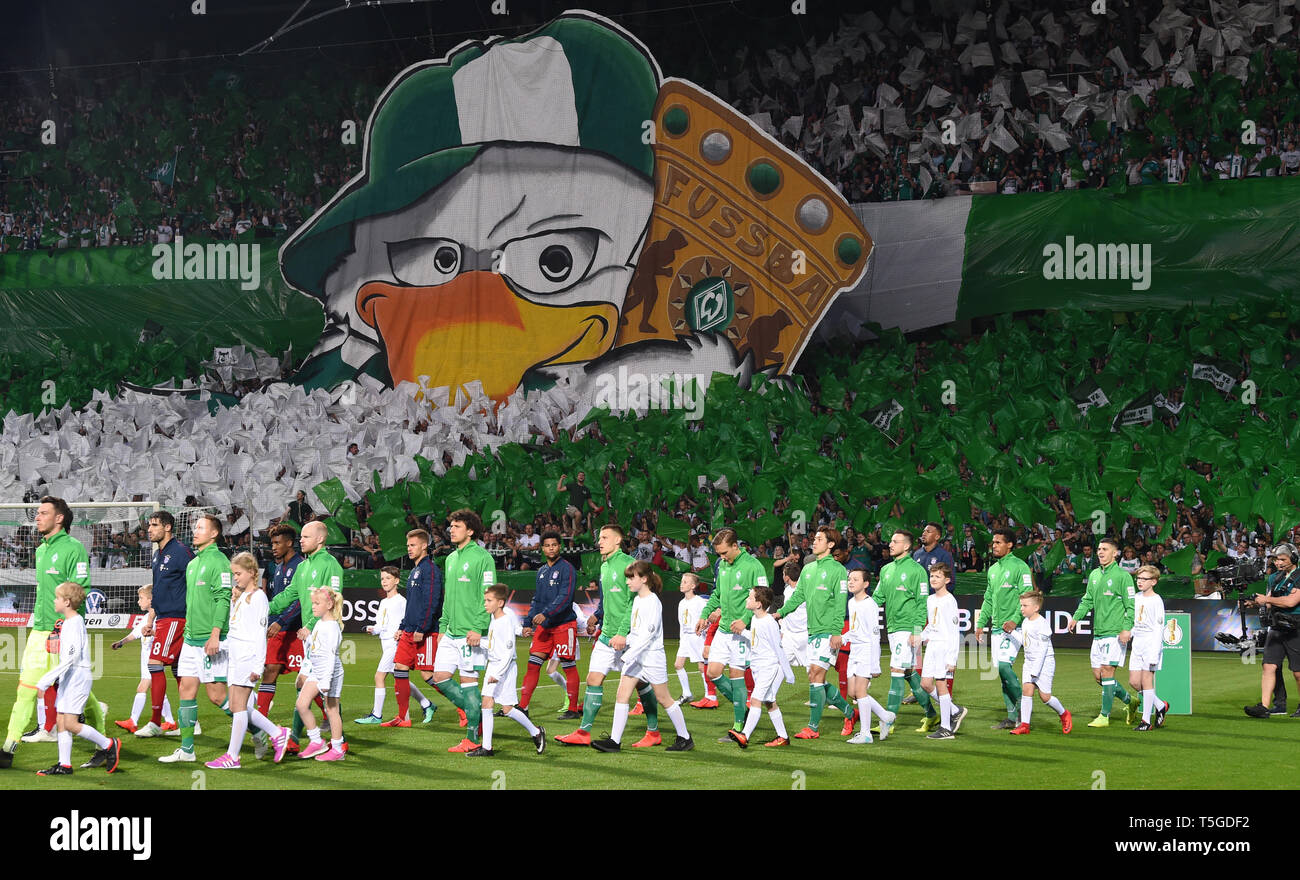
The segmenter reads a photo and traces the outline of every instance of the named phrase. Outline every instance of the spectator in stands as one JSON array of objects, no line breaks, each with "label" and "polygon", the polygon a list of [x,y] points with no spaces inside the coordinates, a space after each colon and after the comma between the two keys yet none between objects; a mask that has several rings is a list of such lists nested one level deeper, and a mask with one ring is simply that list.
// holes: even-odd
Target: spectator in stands
[{"label": "spectator in stands", "polygon": [[566,483],[567,474],[561,474],[556,487],[557,492],[569,494],[564,520],[564,531],[571,535],[583,531],[588,511],[596,512],[597,507],[592,498],[591,490],[586,486],[586,472],[579,471],[576,475],[576,482]]},{"label": "spectator in stands", "polygon": [[314,512],[306,499],[304,491],[298,490],[295,500],[291,503],[282,517],[300,525],[304,524],[312,519]]}]

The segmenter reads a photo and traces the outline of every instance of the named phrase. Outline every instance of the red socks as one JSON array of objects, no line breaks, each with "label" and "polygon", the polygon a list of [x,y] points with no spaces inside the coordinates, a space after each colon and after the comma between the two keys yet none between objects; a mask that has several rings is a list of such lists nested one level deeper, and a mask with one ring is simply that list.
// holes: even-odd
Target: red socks
[{"label": "red socks", "polygon": [[46,711],[44,729],[47,732],[51,732],[55,725],[57,719],[56,704],[56,687],[50,687],[45,690],[43,700]]},{"label": "red socks", "polygon": [[572,711],[578,711],[579,691],[579,679],[576,665],[572,665],[564,669],[566,681],[566,689],[569,700],[569,709]]},{"label": "red socks", "polygon": [[403,672],[400,676],[395,674],[394,687],[397,704],[397,717],[403,719],[408,718],[409,706],[411,696],[409,674]]},{"label": "red socks", "polygon": [[529,662],[521,691],[518,708],[523,709],[527,709],[534,691],[538,683],[542,667],[540,664]]},{"label": "red socks", "polygon": [[163,722],[162,708],[166,695],[167,686],[166,673],[165,669],[151,673],[150,693],[151,697],[151,722],[160,726]]}]

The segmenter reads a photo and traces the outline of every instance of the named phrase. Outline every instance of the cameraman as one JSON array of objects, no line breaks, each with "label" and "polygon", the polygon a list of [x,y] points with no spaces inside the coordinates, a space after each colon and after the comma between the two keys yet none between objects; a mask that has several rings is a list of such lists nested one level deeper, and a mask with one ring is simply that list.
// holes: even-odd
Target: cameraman
[{"label": "cameraman", "polygon": [[1269,628],[1264,648],[1264,661],[1261,685],[1261,703],[1245,708],[1246,715],[1259,718],[1269,717],[1270,711],[1265,703],[1274,692],[1283,658],[1287,658],[1291,670],[1300,688],[1300,586],[1300,573],[1296,570],[1300,555],[1294,545],[1285,543],[1275,547],[1272,553],[1275,570],[1267,579],[1267,593],[1257,595],[1249,603],[1261,608],[1261,617],[1270,617]]}]

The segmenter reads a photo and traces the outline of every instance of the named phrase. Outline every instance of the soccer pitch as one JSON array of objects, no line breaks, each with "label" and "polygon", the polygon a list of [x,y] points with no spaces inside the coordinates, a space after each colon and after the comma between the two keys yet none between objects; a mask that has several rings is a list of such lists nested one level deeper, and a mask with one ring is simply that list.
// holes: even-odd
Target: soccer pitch
[{"label": "soccer pitch", "polygon": [[[1244,665],[1235,654],[1193,654],[1194,716],[1170,716],[1165,728],[1139,735],[1123,723],[1123,707],[1117,700],[1111,727],[1092,730],[1085,725],[1097,714],[1100,690],[1091,678],[1086,650],[1057,650],[1056,693],[1074,716],[1074,732],[1064,737],[1052,712],[1035,698],[1033,733],[1019,738],[989,728],[1004,715],[996,678],[982,679],[979,670],[958,670],[957,701],[971,709],[955,741],[929,741],[915,731],[923,717],[917,706],[904,706],[891,739],[865,746],[850,746],[838,735],[844,718],[832,708],[825,713],[819,741],[796,740],[781,750],[761,747],[774,733],[765,711],[749,749],[715,742],[731,726],[732,714],[725,700],[719,710],[684,710],[696,748],[686,754],[627,747],[645,731],[642,717],[630,718],[622,753],[601,754],[588,747],[565,747],[549,738],[575,730],[578,723],[554,717],[565,701],[563,690],[543,675],[530,714],[548,732],[547,752],[538,757],[523,730],[507,719],[497,719],[493,758],[473,758],[445,752],[462,738],[455,712],[439,694],[433,698],[440,709],[430,725],[389,729],[350,723],[369,711],[379,640],[354,636],[355,662],[346,666],[343,714],[351,751],[346,761],[328,765],[287,756],[281,764],[254,761],[251,740],[245,740],[240,771],[207,770],[202,763],[225,752],[230,722],[199,693],[202,735],[195,739],[199,763],[164,765],[155,760],[179,746],[179,739],[124,736],[122,762],[117,773],[78,769],[92,752],[85,740],[74,740],[74,777],[38,778],[34,772],[56,762],[55,744],[21,744],[11,769],[0,772],[0,790],[35,789],[487,789],[491,788],[596,789],[680,788],[685,789],[914,789],[918,788],[1091,789],[1289,788],[1300,775],[1300,758],[1293,746],[1300,734],[1300,718],[1245,718],[1241,707],[1258,699],[1259,664]],[[104,638],[104,675],[95,684],[96,695],[109,704],[109,720],[127,717],[138,680],[138,644],[109,652]],[[805,672],[796,668],[796,684],[783,686],[779,702],[791,735],[807,722]],[[611,677],[594,731],[598,738],[610,729],[616,683]],[[0,673],[0,701],[6,722],[18,674],[9,668]],[[270,713],[274,721],[288,724],[293,687],[287,684]],[[660,725],[666,743],[672,742],[672,726],[661,712]],[[871,691],[883,700],[888,683],[877,680]],[[384,707],[388,718],[395,712],[391,689]],[[1261,772],[1260,745],[1269,756],[1267,772]],[[703,693],[699,676],[691,674],[696,697]],[[527,642],[520,640],[521,682]],[[669,689],[676,695],[680,685],[670,673]],[[676,642],[667,643],[668,657],[674,657]]]}]

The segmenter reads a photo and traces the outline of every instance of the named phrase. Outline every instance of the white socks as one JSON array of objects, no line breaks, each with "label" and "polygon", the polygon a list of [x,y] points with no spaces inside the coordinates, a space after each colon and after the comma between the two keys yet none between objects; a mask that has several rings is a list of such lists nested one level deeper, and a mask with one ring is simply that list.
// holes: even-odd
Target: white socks
[{"label": "white socks", "polygon": [[524,727],[529,736],[536,736],[539,732],[539,728],[531,722],[527,715],[516,707],[512,707],[505,717],[509,718]]},{"label": "white socks", "polygon": [[247,710],[242,712],[237,712],[232,715],[232,722],[231,733],[228,750],[228,754],[237,759],[249,724],[249,715]]},{"label": "white socks", "polygon": [[785,739],[789,738],[784,723],[782,714],[779,708],[774,707],[769,713],[769,717],[775,728],[778,736]]},{"label": "white socks", "polygon": [[1020,717],[1021,723],[1029,724],[1031,719],[1033,696],[1022,696],[1021,700]]},{"label": "white socks", "polygon": [[[743,732],[747,740],[751,736],[758,724],[761,714],[761,705],[757,705],[748,710],[745,726]],[[778,736],[782,738],[788,738],[780,708],[773,707],[768,714]],[[862,708],[862,701],[859,701],[859,707]]]},{"label": "white socks", "polygon": [[493,711],[483,711],[481,719],[481,744],[484,749],[488,750],[492,750],[492,741],[495,717]]},{"label": "white socks", "polygon": [[630,710],[630,706],[626,703],[620,702],[616,702],[614,716],[611,734],[611,738],[615,743],[620,743],[625,729]]},{"label": "white socks", "polygon": [[73,735],[68,731],[60,731],[57,733],[58,755],[59,764],[70,767],[71,765],[71,752]]},{"label": "white socks", "polygon": [[271,736],[275,736],[279,734],[280,728],[258,710],[255,705],[250,705],[247,710],[248,719],[250,724],[255,728],[266,733]]},{"label": "white socks", "polygon": [[[430,699],[421,692],[416,685],[414,678],[410,682],[410,692],[416,699],[422,709],[427,709],[431,703]],[[382,718],[382,712],[377,712],[376,715]]]},{"label": "white socks", "polygon": [[149,697],[148,692],[137,692],[133,701],[130,719],[133,724],[137,722],[146,702]]},{"label": "white socks", "polygon": [[1059,715],[1057,716],[1063,716],[1066,710],[1059,700],[1059,699],[1054,696],[1045,704]]},{"label": "white socks", "polygon": [[371,714],[377,717],[382,717],[384,704],[386,695],[386,688],[377,686],[374,690],[374,695]]},{"label": "white socks", "polygon": [[553,670],[548,673],[548,677],[558,685],[561,687],[567,687],[567,682],[564,676],[558,670]]},{"label": "white socks", "polygon": [[310,741],[313,744],[321,744],[322,741],[321,736],[320,728],[316,727],[306,731]]},{"label": "white socks", "polygon": [[674,703],[666,709],[667,714],[673,725],[675,731],[678,736],[684,738],[689,738],[689,734],[686,725],[683,714],[680,707],[680,701]]},{"label": "white socks", "polygon": [[1152,711],[1154,707],[1156,699],[1155,689],[1142,689],[1143,706],[1142,721],[1149,724]]},{"label": "white socks", "polygon": [[951,731],[951,719],[953,707],[953,702],[950,695],[945,693],[939,696],[938,699],[940,706],[942,728]]},{"label": "white socks", "polygon": [[887,710],[869,694],[856,700],[860,717],[864,722],[868,720],[871,715],[882,721],[886,720]]},{"label": "white socks", "polygon": [[747,740],[751,736],[757,725],[761,716],[761,708],[757,705],[748,710],[745,723],[743,730],[743,734]]},{"label": "white socks", "polygon": [[692,695],[688,676],[685,669],[677,669],[676,672],[681,688],[682,700],[689,700]]}]

